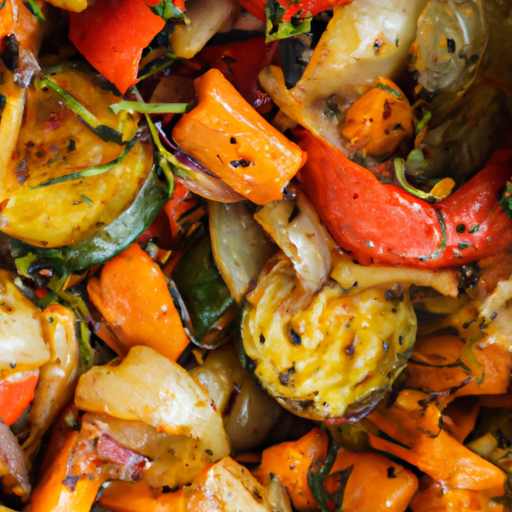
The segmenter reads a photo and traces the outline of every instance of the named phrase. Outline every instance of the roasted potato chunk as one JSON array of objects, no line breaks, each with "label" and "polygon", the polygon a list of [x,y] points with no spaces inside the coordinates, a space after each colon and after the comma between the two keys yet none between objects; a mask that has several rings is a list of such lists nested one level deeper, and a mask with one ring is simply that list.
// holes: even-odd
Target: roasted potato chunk
[{"label": "roasted potato chunk", "polygon": [[370,288],[351,296],[338,284],[328,281],[312,298],[298,286],[292,264],[283,254],[273,260],[260,277],[257,287],[248,297],[249,305],[245,311],[242,323],[242,340],[248,356],[254,360],[256,377],[273,397],[287,409],[300,416],[315,420],[323,420],[344,417],[361,417],[387,391],[404,366],[415,340],[416,330],[416,318],[406,291],[398,295],[393,291],[382,288]]}]

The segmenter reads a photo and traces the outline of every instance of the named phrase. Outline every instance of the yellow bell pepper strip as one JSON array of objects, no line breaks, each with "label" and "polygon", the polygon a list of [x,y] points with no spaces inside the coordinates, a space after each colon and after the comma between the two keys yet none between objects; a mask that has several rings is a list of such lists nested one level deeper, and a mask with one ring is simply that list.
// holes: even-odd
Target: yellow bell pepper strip
[{"label": "yellow bell pepper strip", "polygon": [[263,119],[241,96],[219,70],[211,69],[199,78],[194,83],[199,102],[198,106],[179,120],[172,133],[174,139],[183,150],[236,191],[257,204],[264,204],[283,197],[282,190],[302,166],[306,160],[306,155],[301,149]]},{"label": "yellow bell pepper strip", "polygon": [[164,356],[175,361],[186,347],[189,341],[171,297],[165,276],[160,269],[137,244],[132,244],[125,251],[106,263],[102,270],[100,278],[94,277],[89,281],[88,288],[90,299],[103,315],[119,339],[121,352],[125,355],[131,347],[137,345],[149,346]]},{"label": "yellow bell pepper strip", "polygon": [[23,511],[28,512],[89,512],[96,498],[97,493],[103,482],[101,478],[92,480],[86,477],[80,478],[72,492],[62,483],[66,479],[67,470],[67,465],[72,453],[74,444],[79,434],[77,431],[72,430],[68,435],[65,442],[57,456],[51,465],[45,473],[33,493],[28,504]]},{"label": "yellow bell pepper strip", "polygon": [[300,174],[306,194],[336,241],[345,249],[350,250],[359,262],[370,263],[371,261],[416,267],[435,268],[461,265],[498,252],[512,243],[512,221],[504,212],[498,201],[498,196],[512,174],[512,150],[497,151],[479,173],[448,198],[436,204],[430,204],[417,198],[398,187],[381,183],[370,171],[349,160],[339,151],[324,141],[303,130],[298,132],[299,144],[308,154],[308,160]]},{"label": "yellow bell pepper strip", "polygon": [[69,39],[89,62],[94,67],[118,88],[121,93],[125,93],[130,86],[136,83],[138,67],[142,51],[164,27],[165,21],[151,11],[147,4],[155,5],[155,2],[138,0],[103,0],[91,3],[86,9],[78,13],[70,12],[70,22]]},{"label": "yellow bell pepper strip", "polygon": [[184,512],[185,508],[185,500],[184,493],[182,488],[174,492],[164,493],[160,490],[153,489],[143,480],[131,483],[118,480],[109,482],[103,487],[98,503],[102,507],[115,512]]}]

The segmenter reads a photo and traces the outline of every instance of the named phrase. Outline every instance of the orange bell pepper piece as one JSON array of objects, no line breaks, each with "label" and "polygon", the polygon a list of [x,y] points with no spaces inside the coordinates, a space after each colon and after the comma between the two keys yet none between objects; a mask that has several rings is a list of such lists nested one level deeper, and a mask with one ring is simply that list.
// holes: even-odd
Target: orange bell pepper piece
[{"label": "orange bell pepper piece", "polygon": [[121,93],[125,93],[127,89],[137,81],[137,73],[142,51],[164,27],[165,21],[150,10],[147,4],[153,5],[159,2],[136,0],[102,0],[95,2],[91,2],[85,10],[79,13],[70,12],[70,20],[69,39],[89,62],[94,67],[118,88]]},{"label": "orange bell pepper piece", "polygon": [[118,480],[109,482],[103,487],[99,502],[100,506],[114,512],[181,512],[185,510],[185,501],[183,489],[168,493],[163,493],[152,488],[143,480],[133,483],[125,482]]},{"label": "orange bell pepper piece", "polygon": [[263,119],[242,97],[218,69],[212,69],[193,82],[200,103],[189,114],[184,114],[173,130],[173,137],[183,150],[235,190],[257,204],[263,204],[282,198],[282,190],[289,180],[293,177],[306,161],[306,155],[301,149]]},{"label": "orange bell pepper piece", "polygon": [[169,291],[166,279],[160,268],[152,260],[137,244],[132,244],[127,249],[104,265],[100,278],[94,277],[88,282],[88,290],[91,301],[101,312],[120,342],[114,349],[125,355],[133,345],[147,345],[171,360],[176,360],[188,344],[189,340],[183,327]]},{"label": "orange bell pepper piece", "polygon": [[[377,453],[353,453],[347,450],[340,449],[331,473],[347,469],[352,465],[352,470],[345,489],[342,509],[347,512],[404,512],[418,488],[418,478],[410,471],[405,469],[400,465]],[[325,483],[326,490],[332,494],[336,491],[338,484],[334,477],[329,477]],[[368,482],[371,482],[371,490],[368,489]]]},{"label": "orange bell pepper piece", "polygon": [[[334,474],[353,465],[344,493],[342,509],[347,512],[364,512],[371,511],[404,512],[418,487],[417,478],[409,471],[380,454],[372,453],[353,453],[344,449],[340,449],[329,476],[324,483],[325,490],[333,495],[339,484]],[[270,473],[276,475],[287,490],[294,507],[300,510],[316,510],[318,506],[308,484],[308,470],[315,461],[326,459],[328,445],[327,434],[315,428],[297,441],[281,443],[263,451],[261,465],[252,473],[262,484],[267,482]],[[368,492],[366,482],[372,481],[372,492]]]},{"label": "orange bell pepper piece", "polygon": [[0,380],[0,417],[8,425],[12,425],[18,419],[33,400],[37,383],[39,378],[39,373],[31,375],[23,380]]},{"label": "orange bell pepper piece", "polygon": [[13,8],[11,0],[6,0],[0,12],[0,50],[3,46],[3,37],[11,33],[14,23]]},{"label": "orange bell pepper piece", "polygon": [[369,433],[371,447],[396,456],[409,463],[414,465],[431,477],[449,487],[458,487],[478,491],[493,490],[495,496],[499,496],[504,494],[505,473],[496,466],[474,453],[442,429],[436,437],[430,437],[425,434],[419,434],[413,446],[409,449],[378,437]]},{"label": "orange bell pepper piece", "polygon": [[66,477],[68,461],[71,456],[74,444],[79,434],[77,431],[71,431],[57,456],[51,465],[45,473],[31,496],[28,508],[31,512],[89,512],[96,498],[97,493],[103,482],[99,479],[80,478],[76,484],[75,488],[72,492],[62,483]]},{"label": "orange bell pepper piece", "polygon": [[464,442],[465,438],[472,432],[475,426],[481,406],[479,401],[469,397],[464,397],[450,403],[443,412],[443,420],[445,429],[461,442]]},{"label": "orange bell pepper piece", "polygon": [[453,512],[460,511],[469,512],[473,511],[477,512],[505,512],[504,506],[492,501],[492,496],[487,492],[474,491],[465,489],[445,489],[440,483],[435,483],[431,486],[417,495],[411,502],[410,506],[413,512]]},{"label": "orange bell pepper piece", "polygon": [[[408,386],[425,390],[427,392],[434,392],[445,391],[449,392],[448,401],[460,396],[490,394],[502,394],[507,392],[512,366],[512,355],[497,344],[492,343],[475,346],[472,350],[474,356],[478,362],[478,365],[469,360],[464,353],[466,346],[460,338],[453,336],[440,336],[436,337],[419,339],[416,344],[412,358],[408,365]],[[470,371],[459,366],[447,367],[457,361],[461,361]],[[414,360],[433,365],[427,366],[416,364]],[[478,382],[480,375],[484,379]]]},{"label": "orange bell pepper piece", "polygon": [[263,451],[261,465],[253,471],[254,475],[263,486],[267,484],[270,472],[277,476],[282,484],[287,490],[294,507],[300,510],[313,510],[317,509],[317,503],[308,485],[308,469],[317,459],[325,459],[328,447],[328,439],[326,434],[317,428],[313,428],[310,432],[298,440],[278,444]]}]

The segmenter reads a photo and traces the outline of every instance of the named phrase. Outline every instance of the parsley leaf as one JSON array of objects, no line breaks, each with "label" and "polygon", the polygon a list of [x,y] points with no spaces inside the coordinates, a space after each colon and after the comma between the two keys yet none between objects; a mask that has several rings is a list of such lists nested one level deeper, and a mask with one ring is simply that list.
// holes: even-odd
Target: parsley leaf
[{"label": "parsley leaf", "polygon": [[311,30],[311,21],[312,17],[301,17],[302,11],[299,12],[293,16],[290,21],[283,21],[283,17],[287,11],[284,7],[281,6],[277,0],[270,0],[265,4],[266,24],[266,42],[287,38],[307,32]]}]

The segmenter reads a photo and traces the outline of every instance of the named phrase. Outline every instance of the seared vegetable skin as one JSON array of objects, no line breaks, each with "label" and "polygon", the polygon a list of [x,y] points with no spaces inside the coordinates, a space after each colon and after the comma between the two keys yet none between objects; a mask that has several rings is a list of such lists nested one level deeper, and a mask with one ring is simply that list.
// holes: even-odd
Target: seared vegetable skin
[{"label": "seared vegetable skin", "polygon": [[247,355],[254,360],[254,374],[264,387],[284,407],[302,417],[318,420],[342,418],[350,422],[367,414],[390,388],[393,381],[404,367],[415,340],[416,319],[406,291],[395,298],[384,289],[372,288],[347,297],[341,286],[329,281],[312,297],[296,286],[295,275],[291,262],[282,254],[273,259],[261,275],[256,288],[247,298],[249,303],[242,320],[242,339]]}]

